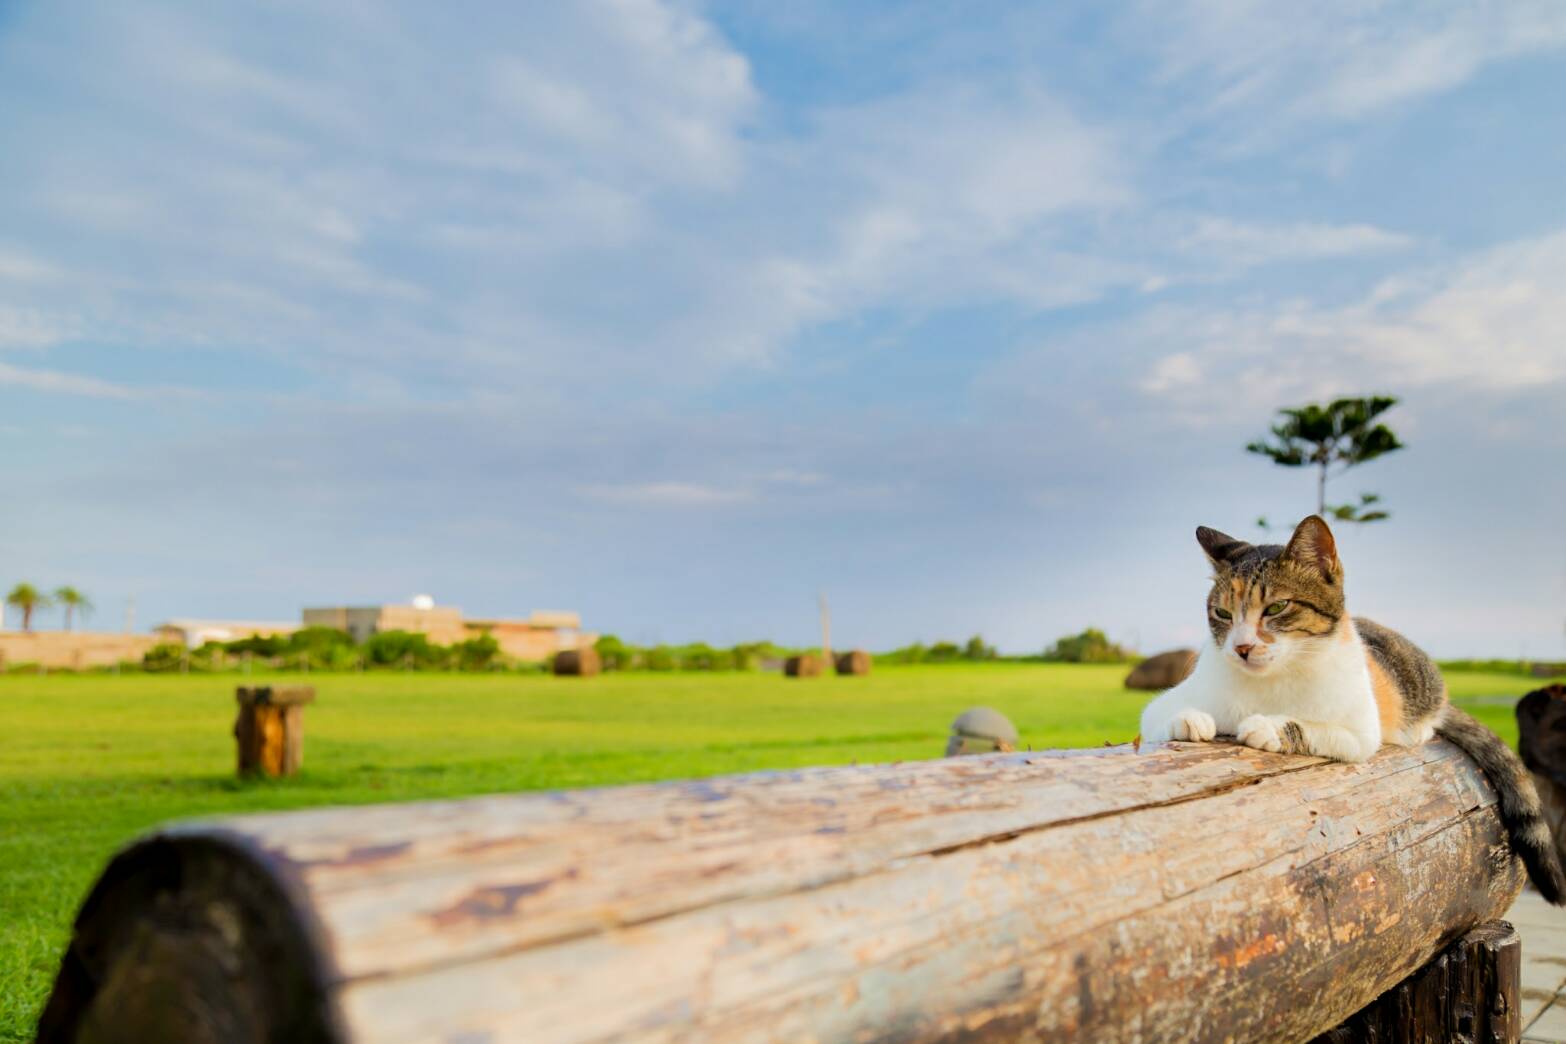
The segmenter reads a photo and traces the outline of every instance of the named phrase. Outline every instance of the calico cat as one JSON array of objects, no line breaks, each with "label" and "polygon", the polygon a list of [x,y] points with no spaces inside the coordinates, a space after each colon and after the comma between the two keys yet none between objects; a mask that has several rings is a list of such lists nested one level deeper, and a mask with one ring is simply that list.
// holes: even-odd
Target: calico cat
[{"label": "calico cat", "polygon": [[1383,742],[1405,746],[1423,743],[1436,734],[1454,743],[1477,762],[1498,794],[1501,818],[1536,887],[1549,902],[1566,906],[1566,880],[1535,789],[1519,757],[1476,719],[1448,703],[1443,677],[1428,656],[1397,633],[1363,618],[1350,618],[1345,609],[1342,567],[1329,526],[1315,515],[1300,523],[1287,545],[1253,545],[1202,526],[1195,535],[1215,570],[1206,608],[1213,642],[1204,644],[1191,675],[1150,702],[1143,712],[1140,733],[1144,740],[1212,741],[1219,734],[1235,736],[1241,744],[1268,751],[1317,755],[1352,763],[1370,758]]}]

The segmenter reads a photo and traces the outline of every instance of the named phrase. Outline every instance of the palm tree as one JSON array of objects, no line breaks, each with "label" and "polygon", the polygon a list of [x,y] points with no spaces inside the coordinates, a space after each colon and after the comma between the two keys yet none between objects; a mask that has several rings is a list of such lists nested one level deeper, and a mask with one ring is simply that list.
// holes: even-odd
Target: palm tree
[{"label": "palm tree", "polygon": [[21,582],[16,585],[6,597],[5,604],[20,609],[22,613],[22,630],[31,631],[32,616],[35,610],[49,607],[51,603],[50,598],[29,583]]},{"label": "palm tree", "polygon": [[65,626],[67,630],[71,630],[73,625],[73,617],[78,611],[84,618],[92,611],[93,605],[85,595],[73,587],[67,585],[57,588],[53,594],[54,603],[64,607],[65,615]]}]

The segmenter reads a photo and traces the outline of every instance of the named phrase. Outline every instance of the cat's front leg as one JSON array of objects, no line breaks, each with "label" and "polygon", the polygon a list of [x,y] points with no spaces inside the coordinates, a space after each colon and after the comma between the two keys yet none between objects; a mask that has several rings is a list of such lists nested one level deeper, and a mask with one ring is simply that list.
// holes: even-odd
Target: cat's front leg
[{"label": "cat's front leg", "polygon": [[1198,701],[1190,691],[1182,691],[1183,686],[1177,686],[1155,698],[1144,710],[1141,720],[1140,738],[1149,742],[1160,742],[1168,740],[1206,742],[1215,739],[1218,723],[1210,712],[1195,705]]},{"label": "cat's front leg", "polygon": [[1380,734],[1371,735],[1337,723],[1303,722],[1286,716],[1254,714],[1242,719],[1235,732],[1240,743],[1256,749],[1273,752],[1322,756],[1346,762],[1361,762],[1373,755],[1380,745]]},{"label": "cat's front leg", "polygon": [[1195,708],[1186,708],[1176,713],[1168,727],[1168,739],[1173,740],[1195,742],[1208,742],[1213,740],[1217,733],[1216,721],[1208,712]]}]

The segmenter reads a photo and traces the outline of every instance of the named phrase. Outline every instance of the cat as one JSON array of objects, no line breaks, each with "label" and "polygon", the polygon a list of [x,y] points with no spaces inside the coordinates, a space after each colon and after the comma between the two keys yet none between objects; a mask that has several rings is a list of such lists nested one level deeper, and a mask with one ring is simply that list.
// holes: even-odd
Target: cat
[{"label": "cat", "polygon": [[1441,735],[1477,762],[1498,795],[1501,819],[1535,886],[1550,903],[1566,906],[1566,881],[1538,795],[1521,760],[1503,741],[1470,715],[1448,703],[1444,680],[1431,658],[1398,633],[1363,618],[1350,618],[1345,608],[1342,565],[1329,526],[1315,514],[1300,523],[1286,545],[1254,545],[1203,526],[1195,533],[1215,572],[1206,610],[1213,642],[1204,643],[1191,675],[1147,704],[1141,718],[1141,740],[1211,741],[1221,733],[1259,750],[1321,756],[1347,762],[1366,761],[1385,743],[1411,747]]}]

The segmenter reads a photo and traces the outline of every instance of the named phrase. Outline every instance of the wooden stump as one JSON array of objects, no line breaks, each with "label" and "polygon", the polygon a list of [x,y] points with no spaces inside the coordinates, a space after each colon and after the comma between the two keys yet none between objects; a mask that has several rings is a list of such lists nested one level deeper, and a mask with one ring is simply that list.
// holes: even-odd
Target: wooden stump
[{"label": "wooden stump", "polygon": [[596,649],[587,647],[578,649],[557,651],[553,660],[553,673],[558,676],[571,676],[588,677],[598,675],[601,671],[601,658]]},{"label": "wooden stump", "polygon": [[302,763],[304,705],[315,701],[315,690],[312,686],[273,687],[238,687],[236,694],[239,710],[234,729],[237,746],[237,769],[240,776],[263,775],[274,777],[288,776],[297,772]]},{"label": "wooden stump", "polygon": [[[75,1040],[90,1025],[129,1039],[404,1041],[771,1041],[776,1040],[1303,1041],[1334,1028],[1420,969],[1475,926],[1504,915],[1522,883],[1487,785],[1474,763],[1439,740],[1349,765],[1216,743],[998,755],[438,802],[250,816],[170,827],[119,854],[85,903],[38,1034],[44,1042]],[[1474,1025],[1505,1015],[1486,1008]]]},{"label": "wooden stump", "polygon": [[854,650],[836,655],[835,668],[837,674],[851,676],[866,676],[870,674],[872,661],[869,653],[863,650]]},{"label": "wooden stump", "polygon": [[793,678],[817,677],[821,675],[824,669],[822,658],[818,655],[811,652],[796,656],[792,656],[786,659],[784,667],[785,676]]},{"label": "wooden stump", "polygon": [[1520,989],[1521,939],[1514,926],[1504,921],[1490,921],[1471,930],[1427,964],[1338,1027],[1313,1039],[1312,1044],[1393,1044],[1397,1042],[1461,1042],[1465,1044],[1516,1044],[1521,1034]]}]

